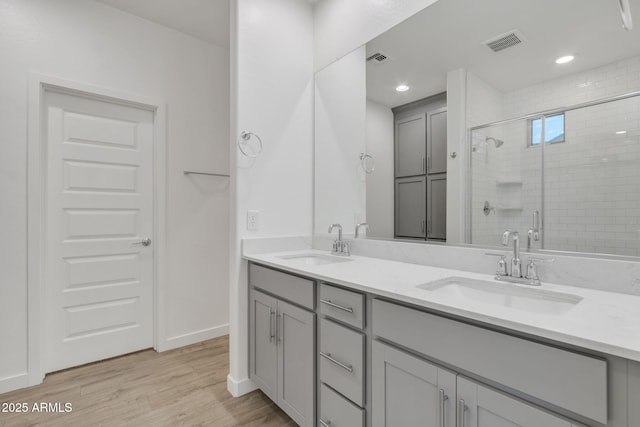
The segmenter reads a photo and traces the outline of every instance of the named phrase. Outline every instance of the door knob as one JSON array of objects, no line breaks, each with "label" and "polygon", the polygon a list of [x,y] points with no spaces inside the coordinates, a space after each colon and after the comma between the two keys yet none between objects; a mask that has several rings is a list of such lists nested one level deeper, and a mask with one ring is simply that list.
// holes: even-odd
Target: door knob
[{"label": "door knob", "polygon": [[146,247],[151,245],[152,241],[148,236],[147,238],[143,239],[143,240],[138,242],[134,242],[133,245],[141,245]]}]

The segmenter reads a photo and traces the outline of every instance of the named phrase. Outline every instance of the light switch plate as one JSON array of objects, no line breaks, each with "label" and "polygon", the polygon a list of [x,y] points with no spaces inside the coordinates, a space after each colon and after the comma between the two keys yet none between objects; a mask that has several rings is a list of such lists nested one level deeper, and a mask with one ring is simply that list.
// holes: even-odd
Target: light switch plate
[{"label": "light switch plate", "polygon": [[258,231],[259,227],[259,211],[255,210],[248,210],[247,213],[247,230],[250,231]]}]

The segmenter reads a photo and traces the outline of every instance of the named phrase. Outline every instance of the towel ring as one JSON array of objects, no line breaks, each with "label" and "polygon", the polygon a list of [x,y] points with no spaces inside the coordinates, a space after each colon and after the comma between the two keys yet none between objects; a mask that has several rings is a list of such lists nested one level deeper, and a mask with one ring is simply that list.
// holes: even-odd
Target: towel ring
[{"label": "towel ring", "polygon": [[375,171],[375,160],[371,155],[363,153],[362,154],[361,152],[359,157],[361,162],[361,166],[365,173],[370,174]]},{"label": "towel ring", "polygon": [[[263,145],[261,138],[257,134],[250,132],[242,131],[240,135],[237,140],[238,147],[244,156],[252,158],[257,158],[262,151]],[[257,151],[250,150],[248,144],[252,137],[256,138],[258,142],[258,147]]]}]

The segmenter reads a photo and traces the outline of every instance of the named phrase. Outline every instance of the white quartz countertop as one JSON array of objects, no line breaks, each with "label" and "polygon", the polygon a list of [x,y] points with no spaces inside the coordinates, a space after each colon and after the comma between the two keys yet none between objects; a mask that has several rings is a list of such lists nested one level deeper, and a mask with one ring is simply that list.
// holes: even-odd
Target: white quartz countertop
[{"label": "white quartz countertop", "polygon": [[[535,288],[579,296],[584,299],[564,314],[542,314],[480,302],[466,298],[456,298],[417,288],[418,285],[453,276],[492,281],[493,275],[467,272],[352,255],[350,261],[319,265],[305,265],[298,260],[280,258],[284,256],[314,253],[328,255],[326,251],[305,250],[272,253],[244,254],[245,259],[301,275],[435,310],[453,315],[576,346],[640,362],[640,297],[629,295],[547,283]],[[509,284],[509,286],[532,288],[526,285]]]}]

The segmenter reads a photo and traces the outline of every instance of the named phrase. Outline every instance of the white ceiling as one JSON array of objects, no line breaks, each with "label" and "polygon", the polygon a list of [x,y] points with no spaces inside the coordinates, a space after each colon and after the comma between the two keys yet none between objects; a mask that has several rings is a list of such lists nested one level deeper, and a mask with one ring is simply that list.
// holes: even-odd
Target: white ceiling
[{"label": "white ceiling", "polygon": [[229,0],[97,0],[103,3],[154,22],[174,29],[205,41],[227,48],[229,44]]},{"label": "white ceiling", "polygon": [[[447,71],[465,68],[498,90],[507,91],[607,64],[640,53],[640,0],[630,0],[635,26],[635,30],[629,32],[622,29],[618,2],[613,0],[528,0],[524,1],[502,0],[440,0],[367,44],[367,56],[380,50],[391,58],[385,64],[367,65],[367,94],[369,98],[389,107],[400,105],[445,91]],[[520,30],[527,39],[523,44],[495,53],[481,43],[486,40],[514,29]],[[554,62],[556,57],[572,53],[577,59],[561,67]],[[411,87],[409,92],[397,93],[394,88],[403,82]]]}]

